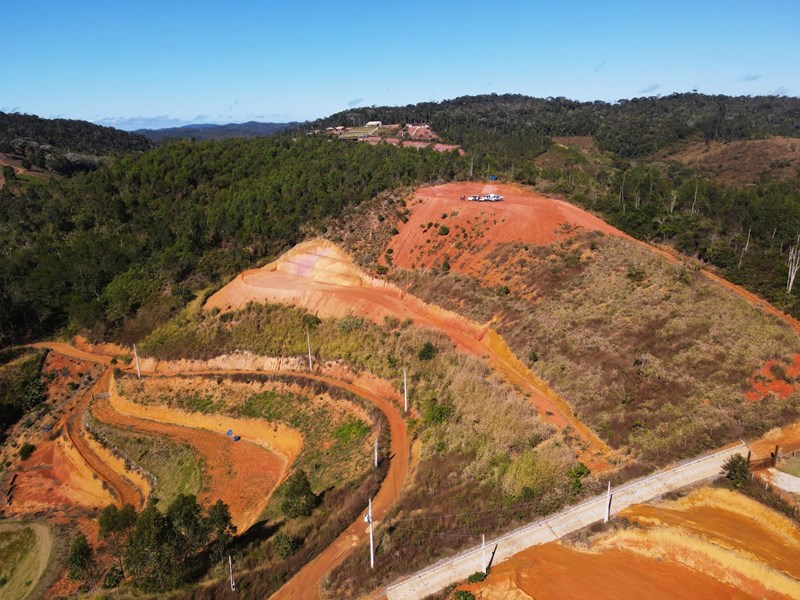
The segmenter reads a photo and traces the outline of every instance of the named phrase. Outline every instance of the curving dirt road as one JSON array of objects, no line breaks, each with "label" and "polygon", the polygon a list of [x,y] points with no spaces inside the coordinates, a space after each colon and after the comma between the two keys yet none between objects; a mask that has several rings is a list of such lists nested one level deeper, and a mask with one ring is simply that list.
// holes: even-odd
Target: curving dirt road
[{"label": "curving dirt road", "polygon": [[[261,375],[277,375],[321,382],[351,392],[376,406],[386,416],[390,432],[390,462],[387,474],[373,501],[373,517],[378,523],[399,499],[408,474],[410,461],[410,446],[406,425],[397,403],[364,387],[319,374],[294,371],[209,370],[205,371],[191,371],[191,375],[230,375],[250,372]],[[305,566],[272,597],[278,599],[319,599],[319,586],[324,577],[350,555],[357,546],[366,541],[368,533],[360,517],[346,529],[332,544]],[[215,436],[226,441],[226,437],[193,428],[183,428],[158,421],[151,421],[115,410],[113,392],[111,402],[104,400],[97,401],[93,410],[95,417],[109,424],[126,427],[131,425],[149,431],[175,436],[178,431],[192,439],[183,438],[203,452],[216,447]],[[127,501],[139,491],[132,484],[109,467],[88,449],[85,460],[99,474]],[[51,349],[71,357],[110,365],[110,357],[92,354],[58,342],[42,342],[35,347]],[[85,393],[81,402],[69,413],[76,426],[80,425],[83,412],[87,409],[92,390],[109,390],[110,373],[106,370],[91,389]],[[230,456],[224,454],[213,456],[230,465]],[[240,442],[237,447],[248,448],[248,444]],[[263,448],[252,445],[262,453]]]},{"label": "curving dirt road", "polygon": [[99,390],[105,391],[109,387],[110,373],[106,370],[90,388],[83,392],[66,417],[64,430],[67,437],[81,457],[89,466],[112,490],[119,506],[129,503],[138,508],[144,505],[145,495],[138,485],[110,465],[107,457],[101,457],[96,447],[88,438],[88,433],[84,428],[82,420],[93,394]]},{"label": "curving dirt road", "polygon": [[415,325],[440,331],[449,337],[460,350],[486,360],[492,369],[504,380],[520,387],[535,407],[540,418],[560,429],[570,426],[586,448],[579,451],[579,456],[595,473],[611,468],[608,459],[613,452],[603,440],[576,417],[569,405],[517,358],[500,335],[487,325],[481,325],[455,313],[427,303],[392,284],[369,276],[360,269],[344,251],[330,241],[316,239],[299,245],[265,267],[244,272],[208,299],[204,308],[237,309],[254,300],[285,303],[300,306],[321,317],[339,318],[352,314],[362,315],[380,324],[386,316],[402,320],[411,319]]},{"label": "curving dirt road", "polygon": [[[280,374],[316,380],[351,392],[370,402],[384,414],[389,424],[390,434],[390,465],[386,477],[373,501],[373,521],[378,522],[385,517],[391,507],[398,501],[409,470],[410,448],[406,425],[396,405],[392,402],[364,388],[320,375],[292,372],[281,372]],[[306,565],[279,590],[270,598],[287,600],[314,599],[319,598],[319,587],[322,579],[349,556],[357,546],[368,541],[368,531],[363,520],[359,517],[319,555]]]},{"label": "curving dirt road", "polygon": [[206,483],[198,498],[207,505],[221,498],[230,507],[234,525],[243,532],[256,521],[280,481],[289,467],[284,459],[249,440],[243,439],[236,443],[223,434],[192,427],[185,427],[153,418],[144,418],[120,411],[118,407],[106,398],[95,402],[91,409],[92,414],[101,422],[124,429],[132,428],[189,444],[204,460],[203,469]]}]

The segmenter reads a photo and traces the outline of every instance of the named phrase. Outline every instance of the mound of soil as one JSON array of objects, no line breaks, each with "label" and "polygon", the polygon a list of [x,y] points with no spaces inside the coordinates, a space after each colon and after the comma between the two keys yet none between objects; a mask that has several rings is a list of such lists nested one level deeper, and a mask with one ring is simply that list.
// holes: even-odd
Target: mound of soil
[{"label": "mound of soil", "polygon": [[[591,214],[567,202],[546,197],[522,187],[508,184],[466,183],[460,182],[419,189],[408,204],[410,211],[407,222],[398,225],[399,232],[391,241],[386,250],[392,262],[401,268],[441,268],[446,260],[452,269],[467,274],[478,274],[481,264],[499,243],[518,242],[543,246],[569,237],[580,231],[597,231],[628,238],[625,234]],[[474,202],[461,199],[474,195],[493,194],[504,196],[501,202]]]}]

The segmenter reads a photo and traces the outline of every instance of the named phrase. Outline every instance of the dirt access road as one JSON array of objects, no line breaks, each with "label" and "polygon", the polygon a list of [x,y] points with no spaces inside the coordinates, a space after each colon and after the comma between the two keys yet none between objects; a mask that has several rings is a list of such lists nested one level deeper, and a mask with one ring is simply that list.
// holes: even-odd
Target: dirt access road
[{"label": "dirt access road", "polygon": [[[399,408],[399,396],[392,400],[362,386],[342,381],[325,375],[293,371],[208,370],[204,371],[188,371],[189,375],[229,375],[247,373],[295,377],[299,379],[319,381],[355,394],[377,407],[386,416],[390,432],[390,465],[386,476],[373,502],[373,517],[375,522],[380,522],[399,498],[407,478],[410,464],[410,445],[406,425]],[[360,517],[320,554],[306,565],[275,594],[272,598],[310,599],[319,598],[319,587],[322,580],[331,570],[343,562],[355,548],[367,540],[368,534],[363,521]],[[111,358],[79,350],[67,344],[46,342],[36,346],[42,348],[48,348],[76,358],[109,364]]]},{"label": "dirt access road", "polygon": [[387,282],[374,278],[363,272],[343,250],[328,240],[318,239],[300,244],[272,263],[260,269],[246,271],[209,298],[204,308],[239,309],[251,301],[274,302],[300,306],[323,318],[339,318],[354,314],[365,317],[379,324],[387,317],[412,320],[415,325],[440,331],[448,336],[460,350],[486,360],[492,369],[503,379],[513,386],[518,386],[534,406],[540,418],[560,429],[570,426],[586,448],[579,451],[579,458],[596,473],[609,468],[608,458],[613,452],[600,438],[575,416],[569,405],[518,359],[499,334],[486,325],[480,325],[457,314],[429,304]]},{"label": "dirt access road", "polygon": [[[486,560],[494,552],[493,564],[497,564],[532,546],[553,541],[603,519],[608,501],[606,494],[602,494],[550,517],[527,525],[487,543]],[[748,449],[743,443],[736,445],[696,459],[631,483],[612,491],[611,515],[635,504],[640,504],[663,494],[720,475],[722,463],[735,453],[746,454]],[[477,546],[396,583],[388,587],[386,592],[389,600],[415,600],[435,593],[456,582],[464,580],[473,573],[482,569],[482,548]]]}]

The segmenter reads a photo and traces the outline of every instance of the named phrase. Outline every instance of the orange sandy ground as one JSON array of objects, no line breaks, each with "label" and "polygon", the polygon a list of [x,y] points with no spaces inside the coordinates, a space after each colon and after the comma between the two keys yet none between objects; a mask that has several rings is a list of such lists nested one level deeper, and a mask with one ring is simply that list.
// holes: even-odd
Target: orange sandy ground
[{"label": "orange sandy ground", "polygon": [[[252,420],[229,418],[216,415],[197,415],[161,406],[142,406],[120,397],[112,386],[110,400],[97,400],[92,411],[98,420],[117,427],[125,427],[166,436],[190,444],[203,460],[204,485],[199,496],[200,502],[209,505],[219,499],[228,504],[234,523],[239,531],[244,531],[256,521],[268,502],[271,495],[302,446],[302,437],[285,427],[280,428],[282,435],[265,423]],[[228,428],[232,428],[243,438],[237,443],[224,434]],[[280,447],[281,455],[268,451],[264,446],[268,444],[270,448]],[[278,447],[278,439],[284,442]]]},{"label": "orange sandy ground", "polygon": [[675,502],[635,506],[620,514],[641,528],[617,530],[591,541],[589,549],[553,543],[532,547],[493,568],[487,580],[480,584],[459,586],[484,599],[611,598],[650,599],[687,598],[793,598],[800,592],[800,563],[796,559],[800,546],[800,528],[788,519],[734,492],[705,488]]},{"label": "orange sandy ground", "polygon": [[[577,230],[599,231],[631,239],[627,235],[596,217],[565,201],[549,198],[519,186],[508,184],[466,183],[460,182],[418,189],[408,204],[411,212],[406,223],[398,224],[399,233],[389,242],[393,263],[405,269],[439,267],[446,255],[453,270],[468,274],[477,274],[479,265],[496,245],[512,241],[540,245],[545,245],[564,239]],[[505,200],[496,203],[459,200],[463,196],[490,194],[501,194]],[[443,223],[451,231],[446,235],[439,235],[439,227]],[[428,223],[435,224],[424,232]]]},{"label": "orange sandy ground", "polygon": [[773,365],[778,365],[784,368],[788,379],[796,380],[800,375],[800,354],[794,354],[792,358],[792,362],[788,365],[776,360],[768,361],[749,380],[751,389],[745,393],[745,397],[752,402],[764,399],[767,395],[772,394],[781,399],[788,399],[798,388],[798,382],[789,382],[776,376],[772,370]]},{"label": "orange sandy ground", "polygon": [[369,276],[358,268],[347,254],[331,242],[318,239],[300,244],[269,265],[243,273],[208,299],[205,308],[238,309],[252,301],[282,302],[301,306],[322,317],[341,317],[351,314],[362,315],[380,324],[387,315],[403,320],[409,317],[416,325],[439,330],[448,335],[460,349],[479,357],[488,357],[489,365],[511,384],[519,385],[530,398],[540,416],[560,429],[571,426],[587,447],[579,456],[595,472],[608,468],[607,457],[610,451],[607,445],[574,416],[569,406],[519,360],[496,332],[449,311],[430,305],[386,282]]}]

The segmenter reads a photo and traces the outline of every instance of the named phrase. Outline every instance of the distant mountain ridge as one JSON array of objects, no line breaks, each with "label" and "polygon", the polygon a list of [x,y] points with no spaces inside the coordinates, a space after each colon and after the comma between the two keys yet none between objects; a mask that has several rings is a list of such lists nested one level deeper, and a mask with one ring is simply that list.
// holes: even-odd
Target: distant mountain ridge
[{"label": "distant mountain ridge", "polygon": [[47,146],[55,149],[100,156],[129,151],[143,151],[152,148],[152,142],[143,136],[113,128],[94,124],[86,121],[69,119],[47,119],[34,115],[15,113],[5,113],[0,111],[0,152],[14,152],[21,153],[20,146]]},{"label": "distant mountain ridge", "polygon": [[600,148],[626,158],[648,156],[677,142],[686,140],[725,141],[756,139],[771,136],[800,137],[800,98],[781,96],[733,96],[684,93],[660,97],[643,97],[609,103],[604,101],[582,102],[561,97],[539,98],[516,94],[464,96],[448,100],[393,107],[369,107],[349,109],[309,123],[310,130],[340,125],[362,125],[368,121],[381,121],[385,123],[427,123],[446,140],[461,145],[469,152],[484,151],[500,137],[504,145],[513,149],[506,158],[533,157],[545,150],[548,138],[555,136],[592,136]]},{"label": "distant mountain ridge", "polygon": [[300,122],[279,123],[250,121],[245,123],[213,124],[192,124],[179,127],[156,129],[140,129],[132,132],[143,136],[156,143],[169,139],[184,139],[191,138],[199,141],[204,140],[215,140],[235,138],[266,137],[299,126]]}]

